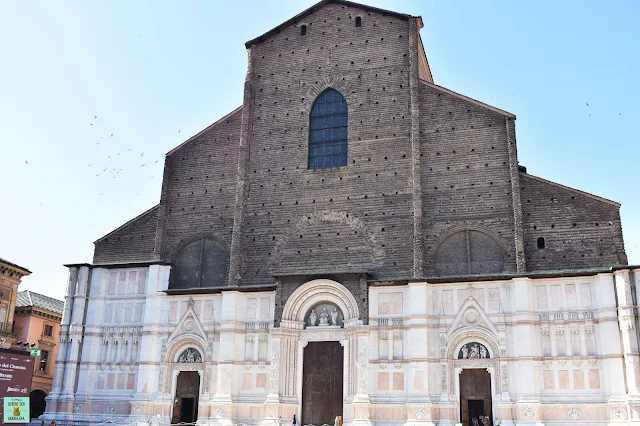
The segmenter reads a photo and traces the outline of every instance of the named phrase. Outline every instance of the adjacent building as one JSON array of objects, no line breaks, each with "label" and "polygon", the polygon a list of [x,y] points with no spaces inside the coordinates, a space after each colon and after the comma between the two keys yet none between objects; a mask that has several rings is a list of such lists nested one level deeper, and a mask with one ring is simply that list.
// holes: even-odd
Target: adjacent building
[{"label": "adjacent building", "polygon": [[19,285],[23,277],[31,274],[30,270],[1,258],[0,259],[0,342],[0,347],[4,347],[9,348],[16,340],[14,330],[14,314]]},{"label": "adjacent building", "polygon": [[29,343],[40,349],[40,356],[35,358],[34,372],[32,380],[30,397],[31,401],[31,417],[35,418],[44,413],[46,404],[45,398],[51,392],[53,380],[54,366],[57,355],[57,345],[64,304],[64,302],[26,289],[17,294],[14,318],[16,336],[20,341]]},{"label": "adjacent building", "polygon": [[324,424],[341,414],[346,425],[468,425],[487,415],[492,425],[623,425],[640,423],[640,369],[636,287],[640,271],[626,263],[618,203],[529,174],[518,161],[514,114],[436,85],[420,36],[422,18],[342,0],[324,0],[246,44],[249,59],[242,105],[167,154],[159,204],[97,240],[92,264],[71,264],[53,386],[43,419],[87,424],[108,420],[126,422],[273,425],[281,423]]}]

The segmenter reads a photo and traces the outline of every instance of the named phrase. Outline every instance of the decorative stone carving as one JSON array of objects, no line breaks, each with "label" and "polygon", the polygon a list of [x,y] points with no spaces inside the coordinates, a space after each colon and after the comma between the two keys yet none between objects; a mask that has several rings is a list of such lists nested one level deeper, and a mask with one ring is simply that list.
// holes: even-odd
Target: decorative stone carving
[{"label": "decorative stone carving", "polygon": [[626,420],[627,418],[627,411],[625,407],[623,406],[618,406],[614,412],[614,417],[617,419],[622,420]]},{"label": "decorative stone carving", "polygon": [[524,407],[522,413],[524,417],[528,419],[532,419],[535,418],[535,413],[532,407]]},{"label": "decorative stone carving", "polygon": [[78,403],[76,405],[75,403],[74,409],[74,413],[79,413],[81,412],[83,407],[82,404]]},{"label": "decorative stone carving", "polygon": [[164,390],[164,368],[160,368],[159,376],[158,381],[158,392],[163,392]]},{"label": "decorative stone carving", "polygon": [[218,417],[222,417],[224,416],[226,411],[222,408],[218,408],[216,411],[216,416]]},{"label": "decorative stone carving", "polygon": [[137,415],[141,414],[142,410],[142,407],[138,404],[136,404],[133,409],[133,413],[136,415]]},{"label": "decorative stone carving", "polygon": [[320,317],[319,326],[328,326],[329,324],[329,315],[326,308],[323,308],[321,312]]},{"label": "decorative stone carving", "polygon": [[114,405],[110,404],[109,406],[108,404],[106,411],[108,414],[112,414],[115,413],[116,409],[116,407]]},{"label": "decorative stone carving", "polygon": [[280,353],[280,339],[274,338],[272,341],[272,356],[270,369],[269,386],[269,392],[273,394],[277,394],[279,386],[279,375]]},{"label": "decorative stone carving", "polygon": [[471,342],[462,346],[458,354],[457,359],[486,359],[491,358],[487,349],[483,344],[475,342]]},{"label": "decorative stone carving", "polygon": [[189,349],[184,350],[178,359],[178,363],[200,363],[203,361],[200,353],[197,349],[191,348],[187,348]]},{"label": "decorative stone carving", "polygon": [[442,394],[446,394],[448,389],[447,372],[447,366],[443,364],[443,365],[440,366],[441,370],[441,378]]},{"label": "decorative stone carving", "polygon": [[394,366],[397,369],[401,369],[402,367],[402,363],[395,363]]},{"label": "decorative stone carving", "polygon": [[572,407],[568,412],[568,417],[575,421],[581,416],[581,412],[578,408],[574,407]]},{"label": "decorative stone carving", "polygon": [[316,316],[315,310],[312,310],[309,317],[309,326],[316,326],[317,318],[317,314]]},{"label": "decorative stone carving", "polygon": [[337,308],[334,308],[330,315],[331,317],[331,325],[333,326],[337,326],[338,324],[338,313]]},{"label": "decorative stone carving", "polygon": [[420,407],[419,407],[415,409],[414,408],[413,414],[415,419],[417,420],[421,420],[425,419],[426,415],[426,412],[424,408]]},{"label": "decorative stone carving", "polygon": [[358,393],[367,393],[367,365],[368,361],[367,352],[366,339],[359,339],[358,344],[357,361],[358,359]]}]

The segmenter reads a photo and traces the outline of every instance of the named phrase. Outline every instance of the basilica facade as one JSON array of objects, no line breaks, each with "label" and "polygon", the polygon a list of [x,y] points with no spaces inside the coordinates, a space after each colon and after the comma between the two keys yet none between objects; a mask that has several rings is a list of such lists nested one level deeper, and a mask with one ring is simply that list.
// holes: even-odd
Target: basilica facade
[{"label": "basilica facade", "polygon": [[43,419],[76,424],[115,422],[274,425],[332,424],[337,415],[348,425],[526,425],[623,425],[640,423],[640,367],[635,299],[640,273],[626,263],[618,203],[528,174],[518,162],[514,115],[435,84],[420,36],[421,18],[341,0],[325,0],[245,44],[249,57],[243,105],[167,153],[159,204],[96,241],[93,262],[68,266],[70,272],[53,387]]}]

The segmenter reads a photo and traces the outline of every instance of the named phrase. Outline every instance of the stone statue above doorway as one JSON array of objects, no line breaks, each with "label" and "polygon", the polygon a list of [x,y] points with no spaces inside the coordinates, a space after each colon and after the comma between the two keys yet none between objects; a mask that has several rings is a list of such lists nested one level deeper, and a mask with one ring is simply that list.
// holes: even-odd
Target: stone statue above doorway
[{"label": "stone statue above doorway", "polygon": [[305,318],[305,328],[326,327],[342,327],[344,318],[341,310],[335,305],[329,302],[321,302],[311,308]]},{"label": "stone statue above doorway", "polygon": [[475,342],[470,342],[462,346],[459,352],[457,359],[486,359],[490,358],[489,352],[483,344]]}]

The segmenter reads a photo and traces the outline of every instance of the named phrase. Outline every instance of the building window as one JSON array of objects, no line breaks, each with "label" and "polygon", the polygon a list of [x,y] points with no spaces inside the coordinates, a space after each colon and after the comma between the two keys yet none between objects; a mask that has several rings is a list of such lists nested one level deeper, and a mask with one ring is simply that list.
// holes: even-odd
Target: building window
[{"label": "building window", "polygon": [[357,27],[361,27],[362,21],[361,17],[356,17],[355,20],[355,26]]},{"label": "building window", "polygon": [[48,364],[49,358],[49,351],[41,350],[40,355],[40,360],[39,371],[45,373],[46,375],[47,371]]},{"label": "building window", "polygon": [[541,237],[537,238],[537,246],[538,250],[542,250],[545,249],[545,241],[544,237]]},{"label": "building window", "polygon": [[300,27],[301,31],[301,35],[303,36],[307,34],[307,26],[305,25],[303,25]]},{"label": "building window", "polygon": [[43,331],[44,336],[51,337],[53,336],[53,326],[51,325],[45,325],[44,328],[44,333]]},{"label": "building window", "polygon": [[309,169],[315,169],[346,166],[347,162],[348,109],[346,99],[337,91],[330,88],[321,93],[313,104],[310,116],[309,153],[308,165]]}]

